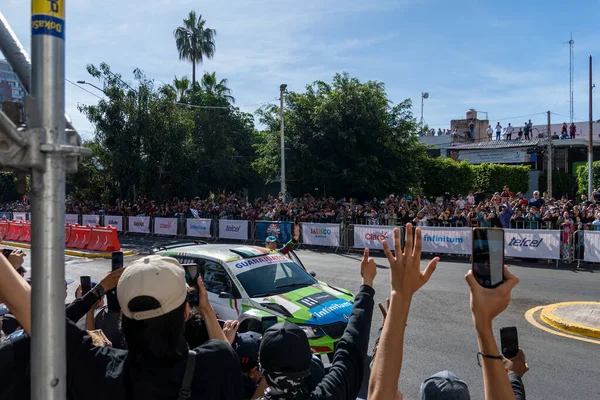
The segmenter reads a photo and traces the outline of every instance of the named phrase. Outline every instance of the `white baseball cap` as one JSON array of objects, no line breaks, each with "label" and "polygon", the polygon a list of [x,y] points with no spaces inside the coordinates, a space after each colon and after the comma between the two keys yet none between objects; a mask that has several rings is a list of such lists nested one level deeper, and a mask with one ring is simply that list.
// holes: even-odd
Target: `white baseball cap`
[{"label": "white baseball cap", "polygon": [[[117,287],[117,297],[123,313],[127,318],[138,320],[144,320],[164,315],[176,309],[185,302],[187,294],[187,288],[184,269],[178,261],[173,258],[154,255],[139,259],[126,268],[120,278]],[[152,310],[134,312],[129,309],[130,300],[140,296],[147,296],[155,298],[161,306]]]}]

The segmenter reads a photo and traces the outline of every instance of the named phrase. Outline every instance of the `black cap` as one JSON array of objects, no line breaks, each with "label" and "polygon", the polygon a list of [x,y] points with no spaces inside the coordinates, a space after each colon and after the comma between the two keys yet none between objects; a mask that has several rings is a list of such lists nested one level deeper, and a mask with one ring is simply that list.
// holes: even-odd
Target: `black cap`
[{"label": "black cap", "polygon": [[465,382],[464,382],[451,372],[447,371],[442,371],[435,374],[423,382],[420,389],[420,400],[470,400],[470,396],[468,388]]},{"label": "black cap", "polygon": [[312,355],[307,337],[305,332],[295,324],[288,322],[278,323],[269,328],[263,335],[263,339],[260,345],[260,362],[262,367],[265,371],[291,374],[307,372],[310,368]]},{"label": "black cap", "polygon": [[258,365],[258,361],[261,335],[255,332],[245,332],[237,334],[234,342],[233,347],[237,354],[241,364],[242,372],[247,372]]}]

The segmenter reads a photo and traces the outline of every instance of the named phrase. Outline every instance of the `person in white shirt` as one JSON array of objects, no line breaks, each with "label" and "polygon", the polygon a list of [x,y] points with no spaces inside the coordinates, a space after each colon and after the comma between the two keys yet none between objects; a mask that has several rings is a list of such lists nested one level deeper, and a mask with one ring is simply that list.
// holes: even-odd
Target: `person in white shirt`
[{"label": "person in white shirt", "polygon": [[501,140],[502,128],[502,127],[499,122],[498,122],[495,129],[496,129],[496,140]]},{"label": "person in white shirt", "polygon": [[505,133],[506,133],[506,140],[512,140],[512,134],[514,131],[514,127],[511,126],[511,123],[509,123]]},{"label": "person in white shirt", "polygon": [[466,203],[461,194],[459,194],[458,197],[457,204],[460,210],[464,210],[465,206]]},{"label": "person in white shirt", "polygon": [[491,141],[492,140],[492,136],[494,131],[492,127],[491,126],[490,124],[487,130],[488,140],[489,141]]}]

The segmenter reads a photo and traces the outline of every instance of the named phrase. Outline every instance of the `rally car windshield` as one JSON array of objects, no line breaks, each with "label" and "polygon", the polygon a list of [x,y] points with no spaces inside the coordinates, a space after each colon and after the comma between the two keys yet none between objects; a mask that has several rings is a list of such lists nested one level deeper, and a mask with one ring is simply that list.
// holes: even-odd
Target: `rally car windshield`
[{"label": "rally car windshield", "polygon": [[260,266],[238,274],[237,277],[250,297],[256,297],[267,296],[284,293],[303,287],[309,286],[317,282],[313,277],[293,262],[280,262],[276,263],[272,263]]}]

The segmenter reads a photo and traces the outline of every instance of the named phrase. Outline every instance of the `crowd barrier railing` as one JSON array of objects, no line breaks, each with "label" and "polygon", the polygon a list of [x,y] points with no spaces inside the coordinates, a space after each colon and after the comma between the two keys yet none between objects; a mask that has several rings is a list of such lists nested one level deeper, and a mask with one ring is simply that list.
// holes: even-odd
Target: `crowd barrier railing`
[{"label": "crowd barrier railing", "polygon": [[[230,219],[208,218],[169,218],[140,216],[78,215],[72,214],[66,216],[67,225],[65,229],[67,247],[91,250],[114,251],[119,248],[118,234],[133,234],[196,239],[210,241],[222,240],[262,244],[268,236],[276,236],[281,246],[293,237],[294,221],[245,220],[239,217]],[[558,229],[547,221],[534,222],[528,221],[519,221],[505,231],[505,253],[507,257],[540,259],[578,263],[600,263],[600,227],[586,225],[584,230],[571,231],[571,227]],[[300,222],[300,245],[307,247],[324,247],[347,250],[368,248],[381,251],[384,240],[393,246],[393,229],[397,227],[403,232],[404,225],[372,224],[372,219],[363,224],[356,224],[349,221],[335,222]],[[472,243],[472,225],[459,223],[434,225],[423,221],[420,225],[422,232],[424,253],[470,256]],[[0,237],[4,240],[29,242],[31,238],[31,226],[26,215],[23,220],[0,220]]]}]

